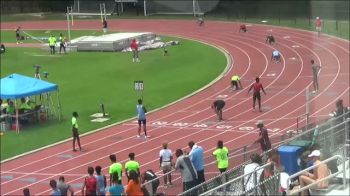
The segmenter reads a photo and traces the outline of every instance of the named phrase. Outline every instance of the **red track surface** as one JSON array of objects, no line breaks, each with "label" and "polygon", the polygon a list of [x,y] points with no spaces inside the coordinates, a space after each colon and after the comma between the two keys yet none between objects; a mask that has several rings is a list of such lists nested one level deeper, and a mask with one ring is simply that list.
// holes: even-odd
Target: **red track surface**
[{"label": "red track surface", "polygon": [[[345,105],[349,105],[349,42],[328,36],[317,37],[315,33],[284,28],[258,25],[248,26],[248,33],[238,33],[238,24],[223,22],[206,22],[205,26],[199,27],[192,21],[168,20],[114,20],[109,22],[110,29],[121,31],[149,31],[161,34],[184,37],[202,41],[222,48],[232,55],[234,63],[228,74],[213,85],[201,92],[193,96],[161,110],[148,115],[148,130],[151,138],[147,140],[139,140],[135,138],[137,127],[134,121],[127,122],[81,138],[85,152],[71,153],[71,141],[33,153],[11,161],[1,164],[1,174],[10,178],[1,178],[1,195],[16,195],[21,194],[23,188],[29,187],[32,194],[46,195],[50,193],[48,181],[61,175],[66,175],[66,181],[72,184],[81,183],[88,166],[102,165],[105,175],[110,164],[108,156],[116,153],[118,161],[126,162],[129,152],[136,152],[136,158],[141,164],[141,170],[152,169],[158,172],[158,155],[162,142],[168,140],[170,149],[187,148],[188,141],[193,140],[205,148],[206,157],[210,155],[216,145],[217,140],[223,140],[226,146],[232,149],[251,143],[257,136],[257,131],[246,127],[254,127],[257,120],[264,120],[266,127],[272,130],[269,137],[280,134],[290,129],[296,129],[296,117],[305,113],[305,87],[311,86],[312,76],[309,60],[314,59],[322,66],[320,74],[320,92],[310,97],[310,113],[312,122],[326,118],[329,112],[335,109],[335,100],[342,98]],[[263,113],[252,112],[252,102],[251,95],[246,95],[247,89],[257,75],[261,76],[261,80],[267,92],[267,96],[262,96]],[[19,25],[24,29],[41,29],[50,30],[66,28],[66,21],[57,21],[45,22],[1,23],[1,29],[14,29]],[[225,121],[218,123],[213,112],[209,107],[212,101],[221,97],[227,101],[224,110],[224,117]],[[233,92],[229,89],[230,76],[234,73],[241,75],[244,90]],[[100,29],[100,21],[76,21],[73,29]],[[282,63],[276,65],[269,60],[274,47],[282,53]],[[278,44],[273,46],[265,44],[265,37],[271,28]],[[176,182],[174,187],[165,191],[170,194],[178,194],[181,188],[179,176],[175,176]],[[206,168],[206,178],[211,178],[216,171],[213,165]],[[208,124],[207,128],[200,128],[199,124]]]}]

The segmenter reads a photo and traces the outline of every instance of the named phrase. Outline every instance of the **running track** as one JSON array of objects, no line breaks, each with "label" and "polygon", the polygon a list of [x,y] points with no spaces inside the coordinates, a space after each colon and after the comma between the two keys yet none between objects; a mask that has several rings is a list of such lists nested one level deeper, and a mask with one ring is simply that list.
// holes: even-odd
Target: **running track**
[{"label": "running track", "polygon": [[[72,184],[76,191],[80,191],[80,187],[88,166],[102,165],[104,174],[107,174],[110,163],[108,156],[116,153],[118,161],[125,163],[129,152],[136,152],[136,158],[141,164],[141,172],[150,169],[159,172],[158,154],[163,141],[169,141],[169,146],[173,151],[178,148],[188,149],[187,145],[188,141],[193,140],[205,148],[205,156],[209,157],[216,145],[217,140],[223,140],[225,145],[230,149],[249,144],[258,136],[255,127],[256,120],[264,120],[265,126],[271,130],[270,137],[276,138],[287,131],[296,127],[296,118],[305,113],[305,88],[312,85],[310,60],[313,59],[322,66],[320,73],[320,93],[310,95],[310,113],[312,121],[318,122],[326,118],[329,112],[334,110],[336,99],[344,99],[344,104],[349,106],[349,42],[329,36],[316,37],[316,33],[285,28],[260,25],[248,26],[248,33],[238,33],[238,23],[214,22],[207,21],[204,27],[198,27],[194,21],[168,20],[114,20],[109,22],[110,30],[125,31],[148,31],[166,35],[178,36],[201,41],[219,47],[227,52],[232,61],[228,70],[217,82],[195,95],[148,115],[148,131],[151,136],[148,140],[136,139],[135,135],[137,128],[136,123],[132,120],[80,138],[85,152],[71,153],[71,141],[66,142],[7,162],[1,164],[1,195],[20,195],[24,187],[29,187],[32,194],[39,195],[46,195],[50,193],[48,182],[51,178],[57,179],[60,174],[64,175],[68,183]],[[252,112],[251,95],[247,95],[247,89],[254,80],[255,76],[261,76],[261,80],[267,92],[266,96],[262,96],[263,112]],[[47,22],[1,23],[1,28],[13,30],[20,25],[24,30],[35,29],[41,29],[50,30],[66,28],[66,21],[55,21]],[[224,121],[219,123],[209,105],[217,98],[225,99],[226,103],[224,110]],[[244,90],[233,92],[229,89],[230,76],[235,72],[241,76]],[[100,30],[100,21],[75,21],[74,29],[93,29]],[[282,63],[278,64],[271,63],[270,58],[273,48],[277,48],[282,53]],[[180,180],[178,175],[174,175],[175,183],[173,188],[163,189],[169,194],[173,195],[180,192],[181,188]],[[277,41],[277,45],[271,46],[265,43],[265,37],[271,29]],[[207,180],[217,172],[214,164],[205,168]],[[230,166],[241,162],[241,160],[235,160]],[[141,58],[148,58],[141,53]],[[127,179],[123,179],[124,185]]]}]

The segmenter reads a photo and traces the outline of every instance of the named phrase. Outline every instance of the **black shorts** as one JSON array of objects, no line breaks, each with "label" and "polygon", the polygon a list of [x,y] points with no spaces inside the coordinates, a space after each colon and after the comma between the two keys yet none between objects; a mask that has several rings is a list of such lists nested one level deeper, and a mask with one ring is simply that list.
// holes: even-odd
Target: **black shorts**
[{"label": "black shorts", "polygon": [[260,102],[261,99],[261,97],[260,93],[255,93],[254,92],[253,97],[254,102],[257,98]]},{"label": "black shorts", "polygon": [[141,127],[141,123],[144,125],[146,125],[146,119],[142,120],[138,120],[138,123]]},{"label": "black shorts", "polygon": [[78,129],[77,128],[74,128],[72,129],[73,137],[79,137]]},{"label": "black shorts", "polygon": [[222,110],[223,107],[224,109],[225,103],[224,101],[220,101],[218,102],[217,102],[216,106],[215,106],[217,110]]},{"label": "black shorts", "polygon": [[238,81],[231,81],[232,86],[236,86],[238,89]]}]

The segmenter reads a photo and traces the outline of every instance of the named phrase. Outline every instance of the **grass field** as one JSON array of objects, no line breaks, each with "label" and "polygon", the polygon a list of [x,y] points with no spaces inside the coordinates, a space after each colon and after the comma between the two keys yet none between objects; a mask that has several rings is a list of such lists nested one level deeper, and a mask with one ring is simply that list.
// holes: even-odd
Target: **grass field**
[{"label": "grass field", "polygon": [[[215,48],[193,41],[168,37],[164,40],[179,40],[182,44],[168,48],[170,56],[163,56],[163,50],[156,50],[141,52],[140,57],[141,63],[132,63],[130,53],[90,52],[83,52],[52,56],[40,49],[30,48],[8,48],[6,54],[1,56],[1,77],[14,73],[30,76],[34,75],[34,63],[42,66],[41,71],[49,72],[48,81],[59,85],[64,120],[59,122],[54,120],[24,127],[22,133],[17,135],[12,131],[8,131],[1,138],[1,160],[71,137],[70,123],[71,113],[76,110],[80,115],[79,123],[80,133],[82,133],[135,116],[135,107],[139,94],[135,92],[133,84],[134,80],[143,80],[145,84],[144,99],[145,105],[149,111],[174,101],[204,86],[217,77],[224,69],[226,65],[226,57]],[[90,115],[99,111],[99,103],[104,103],[107,111],[111,117],[110,121],[103,123],[91,123]],[[13,41],[13,32],[0,32],[4,36],[2,41]],[[45,32],[30,32],[36,35],[43,35]],[[82,32],[73,32],[77,35]]]}]

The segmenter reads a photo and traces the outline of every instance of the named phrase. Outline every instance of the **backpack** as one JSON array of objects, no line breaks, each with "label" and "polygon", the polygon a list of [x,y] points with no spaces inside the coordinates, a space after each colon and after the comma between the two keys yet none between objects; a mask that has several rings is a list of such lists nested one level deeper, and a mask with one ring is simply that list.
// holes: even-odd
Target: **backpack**
[{"label": "backpack", "polygon": [[93,176],[91,177],[89,177],[85,178],[86,194],[87,195],[96,195],[97,181],[95,177]]}]

